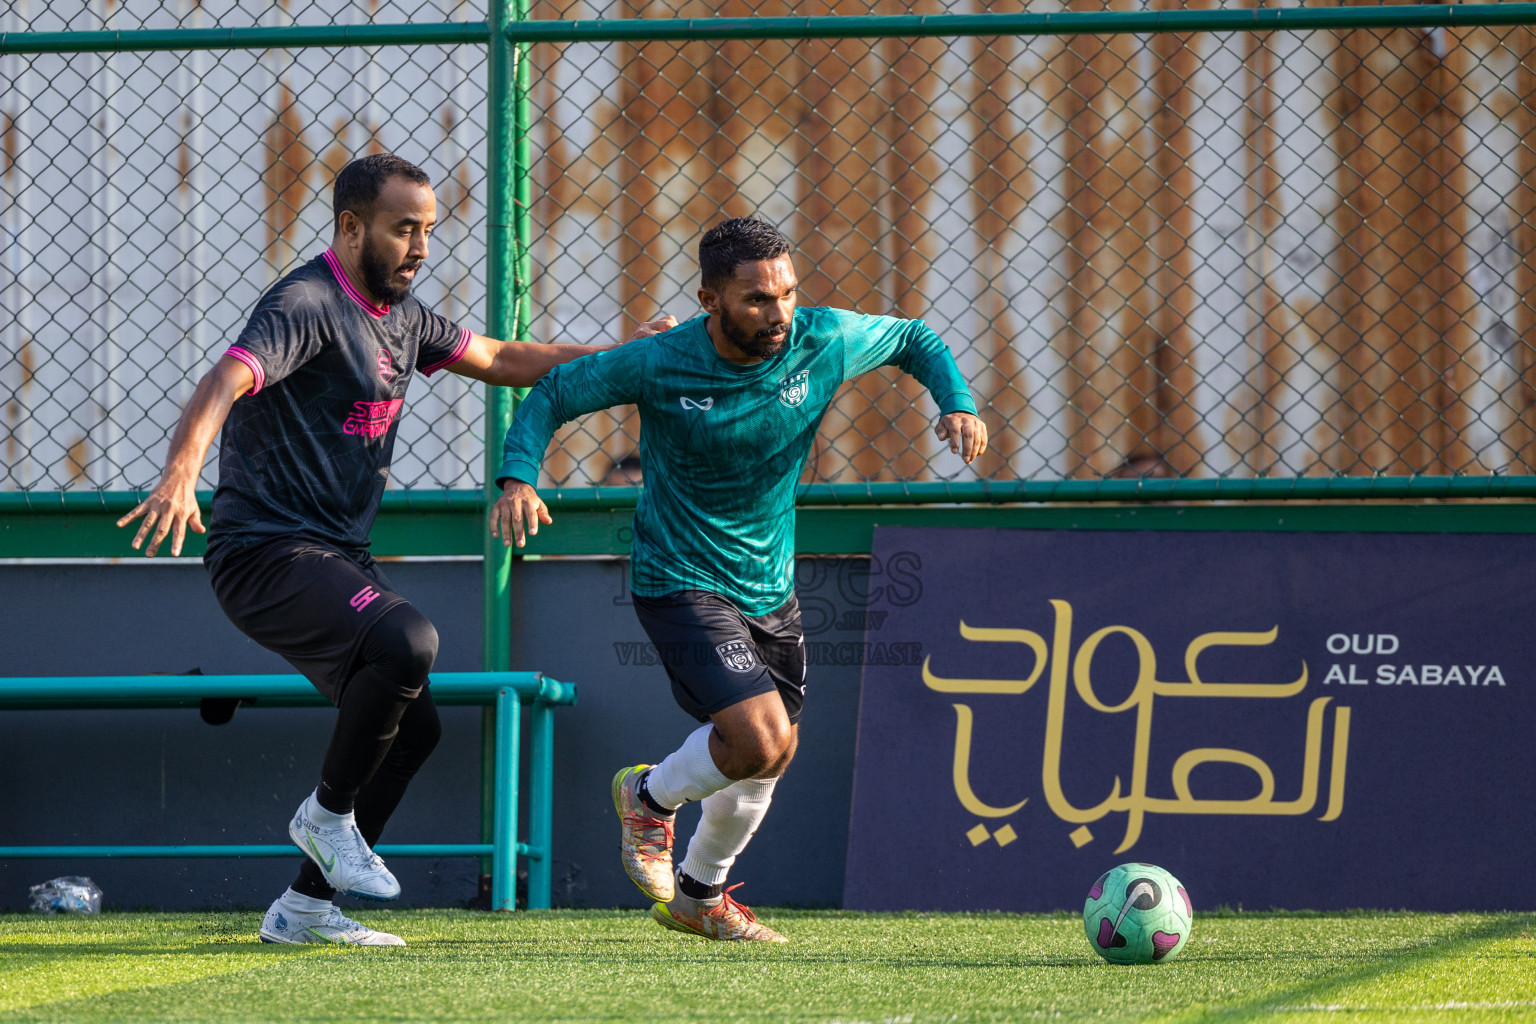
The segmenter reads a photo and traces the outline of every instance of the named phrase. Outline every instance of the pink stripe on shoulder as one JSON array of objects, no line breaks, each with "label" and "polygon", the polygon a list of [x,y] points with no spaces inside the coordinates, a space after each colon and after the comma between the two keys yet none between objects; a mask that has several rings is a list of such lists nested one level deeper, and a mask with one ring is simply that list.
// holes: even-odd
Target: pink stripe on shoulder
[{"label": "pink stripe on shoulder", "polygon": [[262,365],[255,355],[239,346],[232,346],[226,350],[225,355],[238,360],[246,365],[252,372],[254,379],[254,384],[247,393],[253,395],[260,391],[264,385],[265,379],[265,373]]},{"label": "pink stripe on shoulder", "polygon": [[323,255],[336,280],[350,298],[370,315],[375,318],[381,318],[389,312],[389,306],[378,307],[370,302],[353,286],[332,250],[326,249]]},{"label": "pink stripe on shoulder", "polygon": [[456,346],[449,356],[430,366],[422,369],[423,375],[430,376],[436,372],[462,359],[469,347],[471,332],[468,328],[461,328],[461,336]]}]

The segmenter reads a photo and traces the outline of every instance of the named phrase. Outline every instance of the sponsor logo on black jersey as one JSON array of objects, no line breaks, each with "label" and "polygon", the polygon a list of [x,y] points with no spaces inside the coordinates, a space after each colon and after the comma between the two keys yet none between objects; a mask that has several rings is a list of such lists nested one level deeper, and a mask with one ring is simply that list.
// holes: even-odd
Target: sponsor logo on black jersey
[{"label": "sponsor logo on black jersey", "polygon": [[387,349],[380,347],[377,357],[377,366],[380,379],[385,383],[389,383],[397,376],[398,372]]},{"label": "sponsor logo on black jersey", "polygon": [[371,438],[381,437],[386,434],[403,405],[403,399],[393,399],[380,402],[359,401],[354,403],[342,426],[343,433]]}]

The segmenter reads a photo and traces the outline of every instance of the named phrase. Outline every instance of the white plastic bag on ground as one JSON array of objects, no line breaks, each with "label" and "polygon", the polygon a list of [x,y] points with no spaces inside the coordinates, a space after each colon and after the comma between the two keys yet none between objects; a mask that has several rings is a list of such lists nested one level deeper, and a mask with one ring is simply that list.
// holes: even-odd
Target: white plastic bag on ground
[{"label": "white plastic bag on ground", "polygon": [[29,887],[30,907],[33,912],[52,914],[60,912],[94,914],[100,911],[102,892],[88,876],[63,876]]}]

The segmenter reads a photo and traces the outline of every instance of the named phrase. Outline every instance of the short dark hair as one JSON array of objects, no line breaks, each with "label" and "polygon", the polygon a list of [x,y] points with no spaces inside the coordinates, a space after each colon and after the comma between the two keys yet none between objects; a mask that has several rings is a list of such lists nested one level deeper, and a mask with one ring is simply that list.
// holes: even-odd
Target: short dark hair
[{"label": "short dark hair", "polygon": [[431,180],[423,169],[394,154],[385,153],[366,156],[352,161],[345,165],[336,178],[333,195],[333,214],[334,230],[340,231],[340,213],[349,209],[366,224],[371,215],[373,206],[390,177],[401,177],[413,183],[430,187]]},{"label": "short dark hair", "polygon": [[726,220],[707,231],[699,244],[699,258],[703,287],[717,291],[734,276],[736,268],[744,263],[776,259],[790,253],[793,247],[788,238],[774,226],[757,215]]}]

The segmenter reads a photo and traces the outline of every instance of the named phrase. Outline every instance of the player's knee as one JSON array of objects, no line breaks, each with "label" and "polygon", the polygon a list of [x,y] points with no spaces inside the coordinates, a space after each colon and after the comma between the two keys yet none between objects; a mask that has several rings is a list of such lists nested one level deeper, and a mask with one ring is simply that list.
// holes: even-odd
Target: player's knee
[{"label": "player's knee", "polygon": [[387,612],[370,630],[365,648],[365,659],[393,682],[402,695],[415,698],[426,685],[439,648],[438,634],[431,622],[411,605],[401,604]]},{"label": "player's knee", "polygon": [[791,754],[795,744],[795,731],[793,725],[785,718],[774,720],[767,731],[766,742],[767,750],[771,752],[771,762],[776,763],[786,760]]},{"label": "player's knee", "polygon": [[406,660],[409,671],[413,677],[419,677],[425,686],[439,650],[439,637],[435,628],[429,620],[417,613],[416,619],[406,631],[406,641],[407,647]]},{"label": "player's knee", "polygon": [[789,723],[770,720],[759,724],[736,750],[741,774],[736,777],[755,777],[778,765],[789,751],[793,736]]},{"label": "player's knee", "polygon": [[776,759],[755,777],[762,778],[776,778],[783,775],[795,755],[797,748],[797,743],[793,735],[789,744],[784,748]]}]

